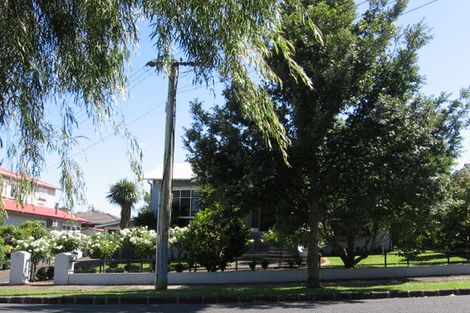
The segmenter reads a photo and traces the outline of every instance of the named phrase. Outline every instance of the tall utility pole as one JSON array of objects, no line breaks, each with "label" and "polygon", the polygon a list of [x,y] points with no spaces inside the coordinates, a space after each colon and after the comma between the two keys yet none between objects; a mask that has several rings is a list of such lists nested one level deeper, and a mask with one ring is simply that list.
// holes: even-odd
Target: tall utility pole
[{"label": "tall utility pole", "polygon": [[[194,62],[172,62],[169,76],[168,93],[166,108],[165,142],[164,153],[164,157],[162,183],[161,188],[157,224],[157,240],[156,263],[155,273],[156,277],[155,284],[155,288],[161,290],[167,289],[168,281],[168,241],[171,216],[172,192],[173,169],[174,157],[175,133],[175,125],[176,95],[179,70],[179,66],[193,66]],[[160,67],[161,62],[148,62],[146,65]]]}]

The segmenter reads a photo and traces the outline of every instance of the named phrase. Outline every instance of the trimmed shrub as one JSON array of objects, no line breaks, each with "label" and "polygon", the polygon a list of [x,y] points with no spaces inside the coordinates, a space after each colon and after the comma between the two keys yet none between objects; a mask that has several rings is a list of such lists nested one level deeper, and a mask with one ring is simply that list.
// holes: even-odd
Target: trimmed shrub
[{"label": "trimmed shrub", "polygon": [[269,261],[267,259],[263,259],[261,262],[261,267],[265,270],[267,269],[269,265]]},{"label": "trimmed shrub", "polygon": [[131,264],[126,264],[124,268],[126,270],[124,271],[131,272],[141,272],[141,269],[139,265]]},{"label": "trimmed shrub", "polygon": [[175,271],[178,272],[183,272],[184,269],[184,265],[183,264],[179,262],[178,264],[177,262],[174,266]]},{"label": "trimmed shrub", "polygon": [[36,274],[36,279],[39,281],[43,281],[52,280],[54,276],[54,267],[42,267],[40,268],[39,268]]},{"label": "trimmed shrub", "polygon": [[191,222],[181,241],[182,244],[187,254],[188,259],[193,260],[205,267],[208,271],[212,272],[225,269],[228,262],[231,262],[245,252],[250,242],[249,235],[250,235],[249,228],[244,225],[240,211],[233,208],[226,208],[217,203],[199,212]]},{"label": "trimmed shrub", "polygon": [[252,261],[248,263],[249,266],[252,271],[255,271],[257,263],[255,259],[252,260]]}]

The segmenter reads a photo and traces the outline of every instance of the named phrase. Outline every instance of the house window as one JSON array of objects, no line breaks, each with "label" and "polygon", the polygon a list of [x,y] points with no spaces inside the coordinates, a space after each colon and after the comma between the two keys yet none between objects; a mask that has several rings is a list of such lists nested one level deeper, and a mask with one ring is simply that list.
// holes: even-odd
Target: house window
[{"label": "house window", "polygon": [[172,214],[180,218],[190,218],[194,217],[199,210],[199,205],[201,194],[199,191],[189,190],[177,190],[173,191]]},{"label": "house window", "polygon": [[8,186],[6,181],[4,181],[2,185],[2,191],[1,189],[2,196],[5,196],[6,198],[7,194],[7,186]]},{"label": "house window", "polygon": [[11,183],[10,188],[10,192],[9,197],[14,198],[15,198],[16,195],[19,194],[19,185],[18,187],[16,183]]}]

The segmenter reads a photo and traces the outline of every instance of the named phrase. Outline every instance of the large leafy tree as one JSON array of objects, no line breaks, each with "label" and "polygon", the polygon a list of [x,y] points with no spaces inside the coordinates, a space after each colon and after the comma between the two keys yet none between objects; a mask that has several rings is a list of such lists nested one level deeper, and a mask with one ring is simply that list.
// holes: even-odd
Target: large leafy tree
[{"label": "large leafy tree", "polygon": [[451,177],[447,186],[448,190],[447,197],[437,206],[433,216],[434,217],[433,224],[429,233],[431,242],[442,248],[449,250],[464,250],[468,253],[470,249],[470,175],[466,170],[461,170],[454,173]]},{"label": "large leafy tree", "polygon": [[121,208],[121,213],[120,228],[124,229],[129,227],[129,223],[133,206],[139,201],[140,197],[140,193],[136,184],[126,179],[122,179],[110,187],[110,190],[106,197],[111,203],[119,205]]},{"label": "large leafy tree", "polygon": [[[268,47],[273,47],[285,57],[293,71],[308,85],[311,83],[291,56],[291,45],[282,35],[280,27],[282,20],[281,9],[289,5],[309,27],[309,31],[319,34],[308,19],[303,18],[305,11],[298,1],[257,0],[248,2],[231,0],[202,2],[197,0],[181,1],[118,0],[104,1],[50,1],[35,0],[24,2],[4,1],[0,6],[0,146],[18,171],[28,177],[38,177],[44,167],[44,154],[55,151],[61,159],[62,187],[72,207],[75,199],[81,199],[80,188],[76,188],[81,175],[79,167],[71,159],[71,152],[77,141],[76,132],[78,128],[77,115],[84,113],[97,125],[112,119],[115,108],[113,97],[127,87],[124,69],[132,47],[136,42],[138,35],[136,24],[138,20],[150,23],[157,59],[167,71],[172,60],[173,48],[182,51],[185,59],[199,65],[193,68],[198,82],[208,82],[217,71],[223,79],[237,85],[244,114],[257,123],[266,143],[273,139],[285,150],[288,140],[273,111],[268,95],[248,75],[248,68],[255,68],[262,77],[269,81],[280,81],[267,65],[265,57],[271,53]],[[127,130],[115,123],[116,132],[129,139],[132,153],[131,166],[139,173],[140,150]],[[59,119],[55,120],[50,112],[58,112]]]},{"label": "large leafy tree", "polygon": [[[457,100],[450,104],[448,101],[417,97],[408,103],[382,96],[375,105],[358,106],[344,122],[338,124],[329,138],[327,153],[333,162],[330,171],[331,175],[326,206],[328,211],[326,220],[330,223],[329,232],[325,236],[328,242],[336,248],[346,267],[352,267],[369,254],[371,248],[376,248],[386,234],[392,229],[398,234],[393,240],[395,245],[406,250],[428,226],[433,208],[445,198],[447,181],[454,160],[459,150],[460,132],[462,126],[462,118],[466,111],[464,104]],[[358,247],[356,243],[358,238],[365,239],[365,244]]]},{"label": "large leafy tree", "polygon": [[[420,149],[419,131],[410,143],[400,136],[406,136],[409,132],[389,136],[396,142],[382,144],[380,135],[387,135],[387,119],[408,117],[402,123],[424,123],[427,134],[426,140],[436,140],[435,146],[424,140],[423,145],[432,146],[436,155],[443,151],[445,159],[434,167],[435,172],[423,170],[417,177],[433,177],[449,165],[449,146],[458,144],[458,124],[451,128],[454,114],[445,114],[446,107],[451,111],[454,104],[443,99],[420,99],[417,93],[422,81],[416,65],[417,51],[428,39],[420,24],[399,31],[393,24],[405,7],[405,1],[398,1],[389,7],[386,1],[372,1],[370,8],[362,18],[356,19],[354,1],[316,1],[308,6],[308,13],[323,32],[324,46],[313,40],[289,9],[284,14],[284,32],[296,49],[294,57],[309,76],[315,88],[305,88],[289,75],[288,65],[276,54],[268,61],[284,84],[268,84],[268,89],[276,103],[277,112],[286,129],[292,144],[288,149],[290,168],[282,164],[280,156],[262,148],[260,134],[254,125],[240,116],[231,90],[227,93],[228,101],[225,108],[217,107],[212,114],[204,113],[198,105],[194,105],[195,124],[187,133],[187,146],[190,152],[189,158],[202,182],[213,186],[224,200],[233,197],[249,208],[248,200],[259,198],[262,206],[271,207],[276,211],[280,230],[291,231],[294,227],[308,230],[308,287],[319,286],[318,263],[319,227],[328,228],[328,217],[340,213],[333,208],[348,209],[351,215],[361,205],[357,204],[349,210],[352,200],[348,196],[359,196],[367,190],[373,190],[374,175],[381,174],[380,178],[394,178],[391,173],[380,172],[380,153],[375,153],[375,144],[381,143],[382,153],[390,157],[401,148]],[[374,173],[367,177],[362,172],[359,177],[362,183],[357,190],[344,188],[341,192],[345,203],[331,202],[338,186],[344,184],[347,178],[338,180],[336,175],[342,175],[336,162],[348,162],[360,170],[366,170],[367,158],[374,160]],[[349,145],[349,149],[366,149],[357,163],[349,155],[341,140],[359,141],[356,145]],[[401,172],[399,156],[393,160],[393,170]],[[388,197],[393,199],[399,189],[388,188]],[[399,124],[392,131],[407,130],[408,124]],[[373,134],[373,124],[380,127],[381,134]],[[372,197],[368,201],[388,209]],[[392,180],[402,188],[403,174],[399,180]],[[430,125],[426,125],[426,118],[435,116]],[[442,136],[441,130],[447,134],[455,132],[457,136]],[[353,131],[359,138],[346,138]],[[416,163],[420,159],[413,156],[412,160]],[[463,105],[456,101],[456,109]],[[413,170],[412,166],[407,166],[406,170]],[[420,110],[430,114],[419,114]],[[376,114],[384,111],[390,114]],[[437,149],[441,144],[445,149]]]}]

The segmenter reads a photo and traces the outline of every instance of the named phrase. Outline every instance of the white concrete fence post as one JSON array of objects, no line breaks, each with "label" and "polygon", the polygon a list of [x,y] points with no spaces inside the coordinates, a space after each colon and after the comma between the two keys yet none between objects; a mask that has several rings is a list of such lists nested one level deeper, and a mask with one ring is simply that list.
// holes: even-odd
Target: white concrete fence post
[{"label": "white concrete fence post", "polygon": [[71,253],[70,252],[57,254],[55,257],[54,272],[54,284],[59,285],[68,285],[68,276],[73,273],[74,269],[74,265],[73,261],[77,259],[82,257],[82,251],[78,251]]},{"label": "white concrete fence post", "polygon": [[31,255],[29,252],[21,251],[11,253],[11,261],[9,277],[9,285],[23,285],[29,283],[30,267],[30,261]]}]

